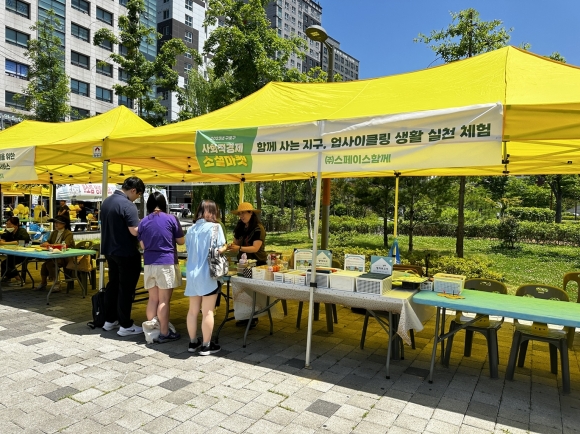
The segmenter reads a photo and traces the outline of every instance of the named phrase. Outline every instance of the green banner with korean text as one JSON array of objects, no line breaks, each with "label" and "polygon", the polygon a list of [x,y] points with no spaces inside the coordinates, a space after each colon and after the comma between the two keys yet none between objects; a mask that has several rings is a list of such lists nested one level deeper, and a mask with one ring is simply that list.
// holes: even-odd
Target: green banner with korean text
[{"label": "green banner with korean text", "polygon": [[503,109],[500,103],[417,112],[334,120],[321,120],[301,124],[261,126],[256,128],[202,131],[197,131],[196,142],[197,157],[203,173],[267,173],[318,172],[318,154],[323,153],[322,172],[371,172],[452,167],[487,166],[501,163],[501,145],[503,122]]}]

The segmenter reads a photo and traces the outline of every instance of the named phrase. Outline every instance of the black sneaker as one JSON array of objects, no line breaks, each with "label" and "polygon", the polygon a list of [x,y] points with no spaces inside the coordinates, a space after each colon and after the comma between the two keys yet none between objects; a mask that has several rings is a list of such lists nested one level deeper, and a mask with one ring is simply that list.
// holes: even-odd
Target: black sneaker
[{"label": "black sneaker", "polygon": [[202,346],[200,349],[199,354],[203,356],[210,355],[219,352],[221,349],[221,347],[213,342],[210,342],[210,344],[205,346]]},{"label": "black sneaker", "polygon": [[166,335],[159,334],[158,341],[160,343],[164,343],[179,340],[181,336],[180,335],[179,333],[169,330],[169,333]]},{"label": "black sneaker", "polygon": [[194,353],[195,352],[202,346],[202,343],[200,338],[196,338],[198,339],[194,342],[190,342],[189,345],[188,352]]}]

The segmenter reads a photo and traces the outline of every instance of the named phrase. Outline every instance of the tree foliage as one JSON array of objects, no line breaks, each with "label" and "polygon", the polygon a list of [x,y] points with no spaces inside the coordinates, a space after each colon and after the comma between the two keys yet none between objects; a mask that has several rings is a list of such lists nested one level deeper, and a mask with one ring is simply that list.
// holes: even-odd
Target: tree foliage
[{"label": "tree foliage", "polygon": [[158,98],[153,93],[157,86],[171,92],[178,90],[178,73],[173,68],[176,62],[176,56],[188,52],[196,55],[198,54],[187,48],[181,39],[174,38],[163,43],[154,60],[150,62],[140,50],[141,43],[156,44],[161,35],[154,28],[141,24],[140,17],[146,10],[144,0],[127,0],[127,15],[121,15],[118,20],[119,36],[115,35],[110,29],[102,28],[95,32],[92,44],[99,45],[105,41],[124,47],[126,54],[114,53],[110,54],[110,59],[126,72],[128,79],[126,84],[116,84],[112,86],[116,94],[121,95],[133,100],[137,105],[138,115],[153,125],[162,125],[166,109],[161,104]]},{"label": "tree foliage", "polygon": [[25,110],[33,112],[31,119],[48,122],[60,122],[70,114],[70,90],[69,77],[65,74],[64,61],[65,55],[60,38],[55,33],[55,29],[62,27],[53,10],[49,10],[45,19],[31,26],[31,30],[38,32],[38,37],[29,41],[25,56],[29,58],[31,62],[28,75],[29,81],[28,86],[23,90]]},{"label": "tree foliage", "polygon": [[292,52],[302,55],[302,50],[306,48],[306,43],[300,38],[296,37],[285,39],[277,35],[267,18],[265,8],[270,0],[209,0],[204,24],[209,27],[214,26],[219,22],[220,26],[213,30],[206,41],[204,47],[204,55],[212,58],[215,77],[220,78],[231,75],[232,79],[231,83],[236,100],[243,98],[258,90],[270,81],[283,81],[286,73],[286,64]]}]

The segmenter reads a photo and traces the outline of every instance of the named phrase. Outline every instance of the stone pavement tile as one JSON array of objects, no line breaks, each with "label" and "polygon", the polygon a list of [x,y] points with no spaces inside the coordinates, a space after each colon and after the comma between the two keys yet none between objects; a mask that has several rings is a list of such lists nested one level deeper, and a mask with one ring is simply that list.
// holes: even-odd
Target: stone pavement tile
[{"label": "stone pavement tile", "polygon": [[54,401],[57,401],[67,396],[71,396],[74,395],[80,391],[76,389],[68,386],[65,387],[61,387],[54,390],[48,393],[44,394],[45,397]]},{"label": "stone pavement tile", "polygon": [[561,427],[560,428],[556,428],[545,426],[540,424],[536,424],[530,423],[529,431],[532,433],[551,434],[562,434],[563,431]]},{"label": "stone pavement tile", "polygon": [[295,396],[290,396],[289,398],[283,401],[280,405],[293,410],[294,411],[300,413],[304,411],[307,407],[311,405],[311,402],[306,401]]},{"label": "stone pavement tile", "polygon": [[[333,389],[330,390],[322,394],[319,399],[341,405],[345,403],[351,398],[350,394],[341,393],[333,390]],[[290,396],[292,395],[291,393]]]},{"label": "stone pavement tile", "polygon": [[400,414],[393,423],[394,426],[400,427],[415,432],[423,432],[427,424],[427,420],[425,419],[416,418],[411,415],[404,414]]},{"label": "stone pavement tile", "polygon": [[368,410],[347,404],[342,404],[335,414],[335,415],[339,417],[353,421],[359,422],[368,412]]},{"label": "stone pavement tile", "polygon": [[36,409],[36,410],[21,414],[16,417],[11,419],[12,422],[24,428],[28,428],[30,427],[37,428],[41,428],[44,422],[55,417],[42,409]]},{"label": "stone pavement tile", "polygon": [[0,420],[0,431],[4,434],[21,434],[23,429],[23,428],[17,425],[12,422],[4,420]]},{"label": "stone pavement tile", "polygon": [[124,416],[123,416],[114,423],[127,431],[133,431],[143,426],[151,421],[155,419],[155,417],[149,414],[140,411],[138,407],[134,407],[132,411],[127,411]]},{"label": "stone pavement tile", "polygon": [[277,407],[266,413],[263,419],[268,420],[275,423],[280,425],[285,426],[289,425],[292,421],[294,419],[298,416],[297,412],[291,410],[283,405]]},{"label": "stone pavement tile", "polygon": [[44,356],[33,359],[34,360],[39,363],[45,364],[48,363],[54,362],[58,360],[64,359],[65,357],[59,354],[55,353],[51,353]]},{"label": "stone pavement tile", "polygon": [[373,405],[377,405],[380,401],[379,400],[363,396],[357,393],[356,395],[354,394],[345,402],[346,404],[364,409],[369,410]]},{"label": "stone pavement tile", "polygon": [[175,408],[177,405],[160,399],[156,399],[141,407],[141,411],[150,414],[155,417],[158,417]]},{"label": "stone pavement tile", "polygon": [[270,407],[274,407],[286,399],[286,396],[268,391],[261,394],[255,398],[254,402],[261,403]]},{"label": "stone pavement tile", "polygon": [[127,397],[131,397],[137,395],[143,391],[148,389],[148,387],[144,385],[136,383],[133,383],[125,385],[117,391],[119,393]]},{"label": "stone pavement tile", "polygon": [[121,394],[116,391],[112,392],[106,393],[92,401],[99,406],[104,408],[108,408],[116,405],[126,400],[128,398]]},{"label": "stone pavement tile", "polygon": [[99,390],[94,388],[91,388],[75,394],[71,396],[71,399],[73,399],[79,402],[84,403],[90,402],[103,395],[103,392]]},{"label": "stone pavement tile", "polygon": [[224,420],[228,417],[226,414],[219,412],[210,408],[204,410],[195,417],[196,422],[200,424],[209,428],[217,426]]},{"label": "stone pavement tile", "polygon": [[331,417],[340,407],[340,405],[319,399],[318,399],[309,406],[306,410],[307,411],[327,417]]},{"label": "stone pavement tile", "polygon": [[357,434],[378,434],[390,432],[391,427],[383,424],[374,423],[364,420],[359,423],[355,427],[353,432]]},{"label": "stone pavement tile", "polygon": [[356,428],[356,423],[351,420],[341,418],[335,415],[333,415],[324,423],[322,427],[327,431],[340,434],[345,433],[350,433]]},{"label": "stone pavement tile", "polygon": [[483,416],[475,414],[474,415],[466,414],[463,421],[462,427],[467,426],[483,429],[487,430],[489,432],[493,431],[496,423],[496,418],[486,418]]},{"label": "stone pavement tile", "polygon": [[224,398],[217,400],[219,401],[210,408],[213,410],[218,411],[225,414],[230,415],[236,412],[245,405],[244,404],[236,400],[228,398]]},{"label": "stone pavement tile", "polygon": [[98,423],[102,425],[108,425],[112,424],[126,415],[126,411],[119,409],[115,407],[111,407],[105,409],[102,411],[90,416],[90,420],[91,419]]},{"label": "stone pavement tile", "polygon": [[38,338],[32,338],[34,339],[30,339],[19,342],[19,344],[26,346],[29,346],[39,344],[45,342],[46,342],[46,340]]},{"label": "stone pavement tile", "polygon": [[189,421],[182,423],[173,429],[167,432],[170,434],[200,434],[208,432],[214,433],[216,432],[215,428],[208,428],[193,421]]},{"label": "stone pavement tile", "polygon": [[163,434],[171,430],[180,424],[180,422],[176,420],[163,416],[161,416],[154,419],[141,427],[143,431],[154,434]]},{"label": "stone pavement tile", "polygon": [[180,405],[192,399],[196,394],[186,389],[181,389],[174,392],[169,393],[162,398],[163,400],[171,403],[176,405]]},{"label": "stone pavement tile", "polygon": [[222,385],[233,388],[234,389],[241,389],[245,387],[253,381],[249,378],[245,378],[240,376],[232,376],[232,377],[223,382]]},{"label": "stone pavement tile", "polygon": [[255,423],[255,420],[248,418],[238,414],[234,414],[220,422],[219,426],[222,428],[235,433],[242,433],[246,431],[251,425]]},{"label": "stone pavement tile", "polygon": [[70,434],[106,434],[110,432],[106,427],[90,419],[84,419],[69,426],[60,432]]},{"label": "stone pavement tile", "polygon": [[236,413],[254,420],[258,420],[263,417],[266,413],[272,407],[256,402],[251,402],[241,407]]},{"label": "stone pavement tile", "polygon": [[411,415],[415,417],[425,419],[429,419],[433,416],[434,408],[423,405],[417,404],[410,401],[404,408],[401,413],[404,414]]},{"label": "stone pavement tile", "polygon": [[314,389],[307,386],[308,387],[304,387],[295,393],[293,396],[304,400],[312,403],[313,402],[317,400],[321,395],[322,397],[323,392]]},{"label": "stone pavement tile", "polygon": [[525,409],[519,408],[515,409],[510,407],[503,406],[503,402],[498,413],[498,417],[523,423],[529,423],[530,417],[530,409]]},{"label": "stone pavement tile", "polygon": [[539,409],[535,411],[531,411],[530,416],[530,425],[540,425],[553,428],[562,428],[562,418],[560,412],[555,412],[548,409],[539,410]]},{"label": "stone pavement tile", "polygon": [[442,434],[455,434],[459,433],[460,427],[457,425],[451,424],[440,420],[434,419],[430,419],[425,428],[425,433]]},{"label": "stone pavement tile", "polygon": [[316,430],[312,428],[308,428],[304,426],[300,425],[290,424],[292,425],[288,425],[281,430],[280,429],[279,434],[311,434],[316,432]]},{"label": "stone pavement tile", "polygon": [[413,434],[417,432],[417,431],[410,430],[406,428],[397,426],[393,426],[389,428],[388,433],[391,434]]},{"label": "stone pavement tile", "polygon": [[[385,411],[374,408],[369,410],[364,417],[364,420],[370,422],[383,424],[389,426],[393,425],[396,419],[402,415],[393,412]],[[422,421],[419,422],[422,423]]]},{"label": "stone pavement tile", "polygon": [[157,385],[171,391],[175,391],[187,386],[191,384],[191,382],[189,381],[178,378],[172,378],[170,379],[165,381]]},{"label": "stone pavement tile", "polygon": [[500,418],[498,418],[495,428],[494,433],[499,434],[529,434],[528,425],[527,423],[522,423]]},{"label": "stone pavement tile", "polygon": [[499,407],[495,405],[491,405],[473,400],[471,400],[468,407],[467,414],[483,416],[489,419],[495,419],[497,416],[499,411]]},{"label": "stone pavement tile", "polygon": [[464,414],[460,411],[452,411],[442,408],[436,408],[433,412],[432,419],[443,421],[450,424],[454,425],[459,426],[463,423]]},{"label": "stone pavement tile", "polygon": [[184,404],[183,405],[179,405],[171,410],[165,413],[165,417],[166,416],[179,421],[184,422],[190,419],[195,419],[195,416],[199,414],[203,410]]},{"label": "stone pavement tile", "polygon": [[283,426],[263,419],[257,421],[248,428],[245,432],[249,434],[268,434],[277,433],[283,429]]},{"label": "stone pavement tile", "polygon": [[141,397],[150,400],[154,400],[161,399],[171,393],[171,391],[164,388],[158,386],[154,386],[147,389],[143,391],[138,395]]},{"label": "stone pavement tile", "polygon": [[192,408],[197,408],[201,410],[205,410],[213,405],[218,402],[218,399],[212,396],[207,395],[202,394],[193,397],[184,404],[189,405],[194,407]]}]

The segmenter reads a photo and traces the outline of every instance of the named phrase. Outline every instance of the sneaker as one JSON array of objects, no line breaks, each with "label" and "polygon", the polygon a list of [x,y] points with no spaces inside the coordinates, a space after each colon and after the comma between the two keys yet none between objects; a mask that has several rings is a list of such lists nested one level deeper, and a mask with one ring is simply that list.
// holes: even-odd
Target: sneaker
[{"label": "sneaker", "polygon": [[210,355],[219,352],[221,349],[221,347],[213,342],[209,342],[211,343],[208,345],[202,346],[200,349],[199,354],[203,356]]},{"label": "sneaker", "polygon": [[128,328],[120,327],[117,333],[120,336],[126,336],[135,335],[143,333],[143,328],[138,326],[134,325]]},{"label": "sneaker", "polygon": [[61,282],[59,281],[57,281],[52,288],[52,293],[60,292],[61,290]]},{"label": "sneaker", "polygon": [[22,284],[21,280],[16,280],[12,281],[12,280],[5,284],[8,286],[13,287],[17,287],[22,286]]},{"label": "sneaker", "polygon": [[194,353],[195,352],[202,346],[202,342],[199,336],[195,342],[190,342],[189,345],[188,352]]},{"label": "sneaker", "polygon": [[106,321],[103,326],[102,328],[107,331],[110,331],[119,328],[119,323],[118,321],[112,322],[108,322]]},{"label": "sneaker", "polygon": [[179,340],[181,336],[180,335],[179,333],[174,332],[170,330],[168,334],[166,335],[160,334],[158,338],[158,342],[161,343],[165,343],[167,342]]},{"label": "sneaker", "polygon": [[41,284],[38,285],[34,288],[32,289],[35,291],[43,291],[47,289],[47,287],[46,285],[41,283]]}]

